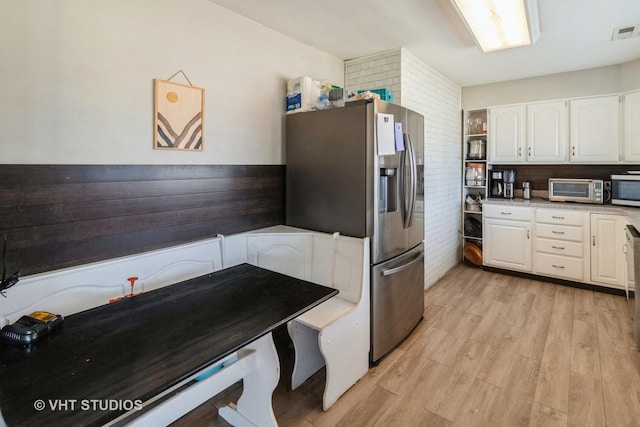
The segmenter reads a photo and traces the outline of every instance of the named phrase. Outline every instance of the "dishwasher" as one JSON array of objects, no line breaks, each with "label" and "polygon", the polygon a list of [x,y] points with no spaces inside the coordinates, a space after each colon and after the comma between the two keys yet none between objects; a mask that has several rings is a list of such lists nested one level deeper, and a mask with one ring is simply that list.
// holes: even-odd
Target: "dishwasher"
[{"label": "dishwasher", "polygon": [[626,252],[627,271],[634,279],[634,296],[635,302],[634,325],[637,348],[640,350],[640,277],[640,232],[632,225],[627,225],[626,236],[626,244],[625,246]]}]

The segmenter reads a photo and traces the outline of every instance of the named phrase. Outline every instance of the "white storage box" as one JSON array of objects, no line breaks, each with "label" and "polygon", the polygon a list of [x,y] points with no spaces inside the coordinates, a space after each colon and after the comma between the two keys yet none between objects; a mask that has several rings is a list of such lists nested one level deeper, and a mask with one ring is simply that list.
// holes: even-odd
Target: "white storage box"
[{"label": "white storage box", "polygon": [[305,111],[309,111],[318,102],[320,95],[320,83],[307,76],[304,76],[288,81],[287,86],[287,94],[286,109],[287,113]]}]

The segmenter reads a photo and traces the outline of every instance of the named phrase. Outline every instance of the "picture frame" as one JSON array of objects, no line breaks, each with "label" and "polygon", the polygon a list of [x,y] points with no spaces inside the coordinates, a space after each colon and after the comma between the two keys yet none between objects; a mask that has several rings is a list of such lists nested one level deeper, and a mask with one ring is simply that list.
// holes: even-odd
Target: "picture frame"
[{"label": "picture frame", "polygon": [[204,88],[183,84],[171,82],[167,80],[154,79],[154,134],[153,148],[159,150],[203,151]]}]

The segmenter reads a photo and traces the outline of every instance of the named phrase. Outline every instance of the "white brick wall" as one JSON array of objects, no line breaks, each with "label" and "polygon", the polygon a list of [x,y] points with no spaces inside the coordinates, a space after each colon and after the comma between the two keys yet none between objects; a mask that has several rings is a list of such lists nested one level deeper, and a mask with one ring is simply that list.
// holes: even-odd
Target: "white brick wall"
[{"label": "white brick wall", "polygon": [[424,115],[425,119],[425,257],[425,286],[429,287],[460,261],[460,242],[459,235],[461,211],[460,195],[461,177],[461,88],[437,72],[406,50],[402,49],[401,82],[402,105]]},{"label": "white brick wall", "polygon": [[400,105],[401,85],[401,50],[393,50],[361,58],[345,61],[345,88],[350,91],[355,93],[359,90],[386,88],[390,90],[394,96],[394,104]]},{"label": "white brick wall", "polygon": [[426,250],[425,277],[425,287],[429,287],[460,261],[460,240],[459,235],[461,211],[460,195],[461,177],[461,88],[437,72],[403,48],[345,62],[345,87],[350,90],[384,87],[390,88],[394,95],[394,102],[420,113],[425,116],[425,246]]}]

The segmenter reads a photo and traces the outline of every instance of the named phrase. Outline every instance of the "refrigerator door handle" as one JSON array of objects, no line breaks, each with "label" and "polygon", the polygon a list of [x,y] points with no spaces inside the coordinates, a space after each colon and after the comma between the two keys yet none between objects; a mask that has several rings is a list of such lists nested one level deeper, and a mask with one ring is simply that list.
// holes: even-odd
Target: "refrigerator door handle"
[{"label": "refrigerator door handle", "polygon": [[[406,149],[400,153],[399,172],[399,180],[400,210],[403,230],[407,228],[408,219],[407,194],[406,195],[407,181],[406,173],[407,167],[407,151]],[[402,136],[405,140],[405,147],[406,145],[406,133]]]},{"label": "refrigerator door handle", "polygon": [[408,133],[407,136],[411,149],[410,153],[411,155],[411,170],[412,174],[411,191],[411,197],[410,214],[409,227],[413,226],[412,225],[415,211],[415,204],[417,197],[417,184],[418,180],[417,167],[417,163],[415,149],[411,140],[411,139]]},{"label": "refrigerator door handle", "polygon": [[424,253],[422,252],[416,257],[411,261],[398,267],[393,268],[389,269],[385,269],[381,271],[381,275],[384,276],[389,276],[400,272],[405,270],[409,268],[414,264],[420,261],[424,258]]},{"label": "refrigerator door handle", "polygon": [[409,202],[404,220],[404,228],[409,228],[412,226],[415,202],[417,194],[417,165],[414,148],[408,133],[404,134],[406,150],[408,150],[410,177],[410,195]]}]

